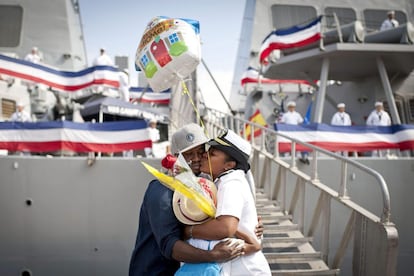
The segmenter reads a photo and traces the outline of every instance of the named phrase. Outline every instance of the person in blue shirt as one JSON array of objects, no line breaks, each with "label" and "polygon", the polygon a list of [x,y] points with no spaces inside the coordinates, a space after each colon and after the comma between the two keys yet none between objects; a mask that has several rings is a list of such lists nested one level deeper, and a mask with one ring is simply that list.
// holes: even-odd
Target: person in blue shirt
[{"label": "person in blue shirt", "polygon": [[[157,180],[153,180],[149,184],[147,189],[141,206],[138,231],[135,246],[131,258],[129,270],[129,276],[148,275],[173,275],[180,266],[179,262],[196,263],[217,261],[218,262],[224,262],[230,260],[243,254],[242,249],[230,244],[230,241],[218,243],[212,250],[208,251],[196,248],[181,240],[182,236],[183,226],[175,217],[172,206],[173,191],[166,187]],[[173,154],[181,153],[188,163],[195,175],[200,175],[201,162],[202,156],[205,150],[204,145],[208,140],[202,128],[196,124],[188,124],[179,130],[173,135],[171,145],[171,150]]]}]

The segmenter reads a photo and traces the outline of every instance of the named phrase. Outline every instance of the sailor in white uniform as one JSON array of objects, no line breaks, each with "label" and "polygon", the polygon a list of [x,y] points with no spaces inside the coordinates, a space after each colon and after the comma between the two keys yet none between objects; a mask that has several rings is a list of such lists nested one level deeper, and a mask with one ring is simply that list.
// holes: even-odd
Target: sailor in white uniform
[{"label": "sailor in white uniform", "polygon": [[296,103],[292,101],[291,101],[287,103],[288,111],[289,112],[284,113],[282,116],[280,123],[290,124],[293,125],[297,125],[303,123],[303,118],[300,113],[299,113],[295,110],[296,108]]},{"label": "sailor in white uniform", "polygon": [[[296,103],[292,101],[287,102],[288,111],[283,114],[280,123],[283,123],[293,125],[297,125],[302,124],[304,120],[300,113],[299,113],[295,110],[296,108]],[[310,163],[308,157],[308,153],[306,152],[301,152],[301,158],[299,159],[301,162],[309,165]]]},{"label": "sailor in white uniform", "polygon": [[130,101],[129,90],[129,74],[128,69],[125,69],[119,72],[119,93],[120,99],[124,100],[124,101],[128,102]]},{"label": "sailor in white uniform", "polygon": [[[103,47],[100,48],[100,53],[93,61],[93,66],[114,66],[114,62],[112,60],[106,52],[106,49]],[[98,85],[93,88],[95,93],[102,94],[106,96],[108,95],[113,96],[114,91],[103,85]]]},{"label": "sailor in white uniform", "polygon": [[151,119],[149,123],[149,125],[147,129],[149,136],[149,137],[152,142],[152,148],[146,147],[148,148],[144,148],[144,150],[146,157],[155,157],[159,158],[162,155],[166,156],[165,155],[165,153],[161,153],[161,154],[156,150],[158,149],[157,144],[159,142],[160,138],[160,133],[156,126],[157,126],[157,122],[155,119]]},{"label": "sailor in white uniform", "polygon": [[368,117],[366,123],[367,125],[378,126],[390,126],[391,124],[391,119],[388,113],[384,110],[382,102],[376,102],[375,105],[375,110],[372,111]]},{"label": "sailor in white uniform", "polygon": [[395,12],[393,11],[389,11],[387,14],[387,19],[384,20],[382,24],[380,29],[381,31],[390,29],[395,28],[399,26],[399,22],[395,19]]},{"label": "sailor in white uniform", "polygon": [[[367,119],[366,124],[369,126],[390,126],[391,124],[391,119],[388,113],[384,110],[382,102],[376,102],[375,104],[375,108],[370,114]],[[380,157],[389,155],[389,150],[377,150],[372,152],[372,156],[378,156]]]},{"label": "sailor in white uniform", "polygon": [[[338,110],[333,116],[331,120],[331,125],[340,126],[350,126],[352,122],[349,114],[345,112],[345,104],[343,103],[339,103],[337,106]],[[344,156],[348,156],[348,152],[346,151],[337,151],[336,153],[341,155]]]},{"label": "sailor in white uniform", "polygon": [[16,112],[14,112],[10,118],[10,121],[17,122],[31,122],[32,120],[32,119],[29,113],[24,110],[24,105],[22,102],[18,102],[16,106]]},{"label": "sailor in white uniform", "polygon": [[33,47],[31,50],[31,52],[25,56],[25,60],[34,63],[38,63],[42,60],[39,54],[39,51],[37,47]]},{"label": "sailor in white uniform", "polygon": [[345,104],[343,103],[339,103],[337,106],[338,110],[333,116],[331,120],[331,125],[344,126],[350,126],[351,124],[351,119],[349,114],[345,112]]},{"label": "sailor in white uniform", "polygon": [[106,51],[104,47],[100,48],[100,55],[97,57],[95,59],[93,63],[94,66],[113,66],[114,64],[112,60],[106,53]]}]

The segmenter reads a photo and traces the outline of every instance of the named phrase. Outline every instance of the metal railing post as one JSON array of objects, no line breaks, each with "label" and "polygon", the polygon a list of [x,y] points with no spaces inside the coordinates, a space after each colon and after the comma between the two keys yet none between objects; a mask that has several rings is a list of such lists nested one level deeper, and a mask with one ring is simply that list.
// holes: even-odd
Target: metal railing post
[{"label": "metal railing post", "polygon": [[275,135],[275,154],[274,152],[276,159],[279,159],[280,157],[279,147],[279,143],[278,141],[279,139],[277,135]]},{"label": "metal railing post", "polygon": [[348,199],[349,198],[347,194],[347,163],[344,161],[342,161],[341,164],[341,181],[339,191],[339,197],[344,199]]},{"label": "metal railing post", "polygon": [[291,165],[294,169],[296,166],[296,142],[292,142],[291,145]]},{"label": "metal railing post", "polygon": [[312,174],[311,172],[312,181],[319,181],[318,176],[318,167],[317,152],[314,150],[313,149],[312,156],[313,160],[312,165]]},{"label": "metal railing post", "polygon": [[322,211],[323,215],[323,220],[322,239],[321,243],[322,245],[322,249],[321,249],[323,256],[323,260],[324,260],[326,264],[328,264],[329,258],[329,254],[330,234],[331,210],[331,208],[330,203],[331,205],[330,197],[326,194],[324,194],[324,206]]},{"label": "metal railing post", "polygon": [[339,42],[342,43],[343,43],[343,39],[342,32],[339,20],[335,12],[334,11],[333,15],[336,26],[336,29],[338,34]]}]

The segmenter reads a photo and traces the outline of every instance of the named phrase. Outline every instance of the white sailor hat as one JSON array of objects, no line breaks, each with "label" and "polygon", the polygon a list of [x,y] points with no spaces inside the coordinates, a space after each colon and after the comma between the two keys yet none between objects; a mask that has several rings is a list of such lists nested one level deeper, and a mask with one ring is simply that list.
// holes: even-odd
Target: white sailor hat
[{"label": "white sailor hat", "polygon": [[249,142],[231,130],[225,130],[223,134],[214,139],[211,139],[208,143],[210,146],[224,152],[229,156],[235,160],[238,165],[237,167],[244,170],[246,173],[250,169],[249,160],[250,155],[252,150],[252,148]]},{"label": "white sailor hat", "polygon": [[290,101],[287,103],[287,107],[294,106],[292,107],[296,107],[296,103],[294,101]]},{"label": "white sailor hat", "polygon": [[345,108],[345,104],[343,103],[339,103],[338,105],[337,103],[337,108]]},{"label": "white sailor hat", "polygon": [[376,102],[375,103],[375,107],[382,106],[383,106],[383,103],[379,101],[378,101]]}]

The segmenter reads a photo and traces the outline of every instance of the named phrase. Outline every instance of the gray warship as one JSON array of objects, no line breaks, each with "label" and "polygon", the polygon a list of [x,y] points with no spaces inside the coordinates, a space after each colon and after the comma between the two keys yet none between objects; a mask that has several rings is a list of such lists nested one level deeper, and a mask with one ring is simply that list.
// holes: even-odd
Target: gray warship
[{"label": "gray warship", "polygon": [[[251,161],[256,185],[256,205],[265,225],[263,250],[275,275],[413,275],[414,223],[409,213],[414,209],[413,193],[414,163],[413,150],[393,150],[389,157],[356,156],[344,157],[277,131],[273,127],[287,100],[296,100],[298,110],[304,114],[311,103],[315,106],[311,114],[311,123],[328,123],[337,103],[345,102],[355,124],[363,125],[375,101],[383,101],[395,125],[411,125],[414,121],[414,29],[414,3],[409,0],[388,1],[378,0],[359,1],[321,0],[246,0],[240,45],[238,51],[231,96],[229,101],[230,111],[222,111],[206,108],[199,99],[196,103],[211,138],[223,128],[231,128],[242,134],[249,125],[254,150]],[[61,152],[44,155],[0,155],[0,275],[126,275],[137,231],[139,208],[147,185],[152,178],[139,161],[144,161],[159,169],[160,159],[155,158],[94,155]],[[39,1],[8,0],[0,2],[0,54],[4,57],[21,60],[35,44],[42,50],[43,61],[58,70],[75,71],[85,69],[87,65],[79,2],[75,0]],[[19,77],[9,77],[5,68],[0,68],[0,121],[8,121],[18,102],[22,102],[38,121],[74,119],[81,106],[89,99],[96,97],[96,92],[85,88],[69,97],[46,86],[31,86]],[[313,44],[300,49],[286,50],[270,56],[270,62],[264,67],[257,62],[262,40],[273,30],[301,24],[322,14],[323,44]],[[142,110],[134,118],[144,118],[149,113],[158,116],[164,138],[182,125],[199,119],[188,102],[180,96],[182,87],[172,87],[170,107],[141,106]],[[252,83],[241,87],[240,82],[248,66],[256,67],[265,79],[304,80],[315,84],[307,85],[290,82],[279,84]],[[396,30],[378,31],[388,10],[394,10],[400,25]],[[310,165],[299,163],[295,153],[295,147],[310,147]],[[290,142],[292,155],[286,156],[279,155],[278,142],[284,139]],[[248,120],[258,108],[269,127]],[[200,98],[195,75],[188,87],[195,100]],[[98,111],[92,117],[98,121],[106,115]],[[110,92],[100,94],[111,99]]]}]

